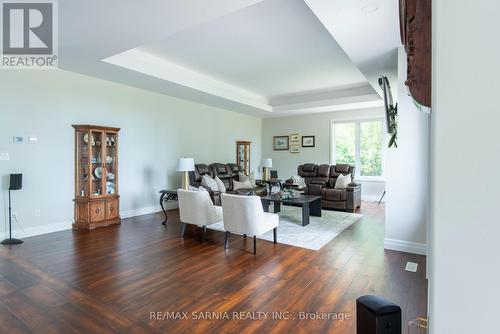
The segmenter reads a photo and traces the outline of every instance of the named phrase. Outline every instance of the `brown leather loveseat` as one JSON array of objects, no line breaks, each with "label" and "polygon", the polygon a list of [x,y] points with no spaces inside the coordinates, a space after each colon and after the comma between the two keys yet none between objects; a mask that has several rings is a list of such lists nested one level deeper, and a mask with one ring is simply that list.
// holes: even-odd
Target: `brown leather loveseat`
[{"label": "brown leather loveseat", "polygon": [[[348,211],[353,212],[361,206],[361,185],[352,181],[345,189],[335,189],[335,184],[339,175],[346,175],[350,174],[352,179],[354,177],[355,167],[350,165],[342,164],[333,165],[308,163],[298,166],[298,175],[304,178],[307,187],[303,190],[309,195],[322,196],[322,207],[326,209],[331,209]],[[291,184],[292,180],[287,180],[286,183]]]}]

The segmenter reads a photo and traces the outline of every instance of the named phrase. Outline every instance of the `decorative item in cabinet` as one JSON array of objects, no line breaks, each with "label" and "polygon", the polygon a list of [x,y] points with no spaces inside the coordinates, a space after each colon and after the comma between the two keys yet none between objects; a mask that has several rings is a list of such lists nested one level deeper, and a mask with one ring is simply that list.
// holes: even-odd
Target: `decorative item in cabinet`
[{"label": "decorative item in cabinet", "polygon": [[251,142],[249,141],[237,141],[236,143],[237,149],[237,153],[236,162],[240,169],[245,175],[249,175],[250,171],[250,148]]},{"label": "decorative item in cabinet", "polygon": [[118,166],[118,138],[119,128],[89,125],[73,125],[75,132],[75,208],[73,229],[93,229],[97,227],[120,223],[119,209]]}]

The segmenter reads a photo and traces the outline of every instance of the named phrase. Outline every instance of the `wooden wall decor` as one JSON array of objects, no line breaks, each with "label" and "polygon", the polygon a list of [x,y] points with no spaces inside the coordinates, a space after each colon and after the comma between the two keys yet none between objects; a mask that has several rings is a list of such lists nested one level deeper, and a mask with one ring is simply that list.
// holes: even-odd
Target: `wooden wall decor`
[{"label": "wooden wall decor", "polygon": [[73,125],[75,132],[75,188],[73,229],[93,229],[97,227],[120,223],[119,206],[118,169],[118,136],[119,128],[85,125]]},{"label": "wooden wall decor", "polygon": [[432,62],[431,53],[432,42],[431,23],[431,0],[400,0],[400,26],[401,38],[407,54],[407,80],[405,83],[409,88],[410,93],[416,102],[427,107],[431,107],[431,66]]}]

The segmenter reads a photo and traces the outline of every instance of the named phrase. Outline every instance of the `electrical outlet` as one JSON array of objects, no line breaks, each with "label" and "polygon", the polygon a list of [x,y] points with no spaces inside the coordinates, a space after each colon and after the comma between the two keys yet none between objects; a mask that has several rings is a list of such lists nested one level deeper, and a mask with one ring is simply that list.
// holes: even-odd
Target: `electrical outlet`
[{"label": "electrical outlet", "polygon": [[41,215],[41,210],[37,208],[36,210],[35,208],[35,215],[34,213],[35,217],[40,217]]},{"label": "electrical outlet", "polygon": [[16,212],[12,212],[12,218],[13,220],[17,220],[17,213]]},{"label": "electrical outlet", "polygon": [[417,272],[418,268],[418,263],[411,262],[407,262],[405,270],[411,272]]},{"label": "electrical outlet", "polygon": [[21,136],[14,136],[13,139],[13,143],[18,144],[22,144],[24,140],[25,139]]},{"label": "electrical outlet", "polygon": [[9,153],[3,153],[5,152],[1,153],[0,154],[0,160],[3,161],[8,161],[10,160],[10,156]]}]

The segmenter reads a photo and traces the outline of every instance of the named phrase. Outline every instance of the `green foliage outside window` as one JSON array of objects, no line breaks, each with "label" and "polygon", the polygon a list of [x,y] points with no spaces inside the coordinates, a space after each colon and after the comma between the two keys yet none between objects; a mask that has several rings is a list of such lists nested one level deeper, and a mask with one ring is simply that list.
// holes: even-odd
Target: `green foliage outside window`
[{"label": "green foliage outside window", "polygon": [[344,164],[355,165],[355,157],[356,127],[356,123],[336,123],[335,126],[335,133],[336,155],[336,164]]},{"label": "green foliage outside window", "polygon": [[378,121],[376,122],[364,122],[360,123],[360,142],[361,176],[382,176],[382,122]]},{"label": "green foliage outside window", "polygon": [[[355,166],[359,169],[359,175],[364,176],[382,176],[382,147],[383,125],[382,121],[365,121],[367,122],[336,123],[334,128],[335,138],[335,145],[336,163],[341,164],[347,164]],[[359,149],[360,155],[359,160],[360,166],[356,166],[357,125],[359,124]]]}]

